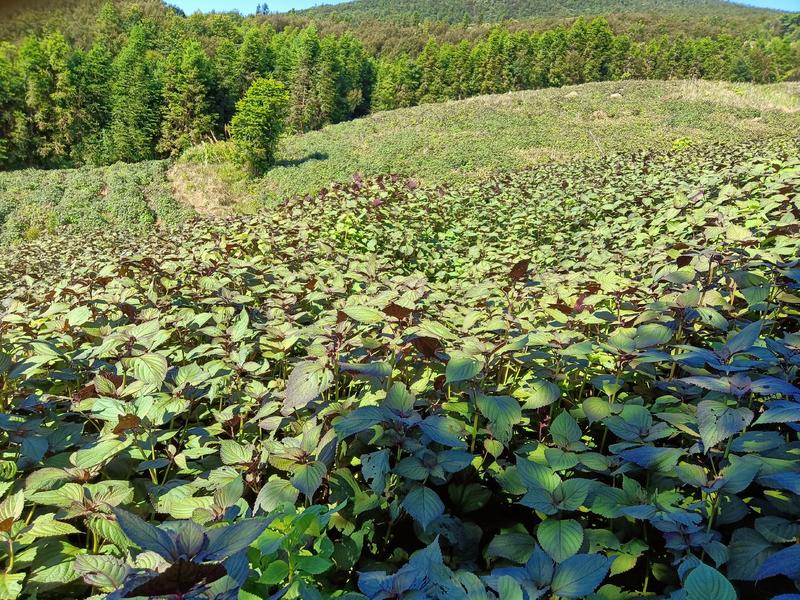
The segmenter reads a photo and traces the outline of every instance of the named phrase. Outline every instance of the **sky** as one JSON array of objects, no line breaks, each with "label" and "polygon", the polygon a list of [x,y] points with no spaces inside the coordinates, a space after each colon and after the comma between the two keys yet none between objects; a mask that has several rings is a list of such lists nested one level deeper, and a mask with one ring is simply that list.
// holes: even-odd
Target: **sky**
[{"label": "sky", "polygon": [[[205,11],[218,10],[216,11],[237,10],[244,14],[253,13],[257,5],[264,2],[264,0],[171,0],[170,3],[178,6],[189,14],[198,10]],[[266,0],[270,10],[274,12],[283,12],[293,8],[299,9],[321,4],[334,4],[345,0]],[[800,0],[748,0],[747,4],[758,6],[794,11],[800,11]]]},{"label": "sky", "polygon": [[[237,10],[244,14],[253,13],[257,5],[264,3],[265,0],[167,0],[169,3],[180,7],[188,14],[198,10],[206,12],[214,10],[221,11]],[[283,12],[292,9],[300,9],[322,4],[335,4],[345,0],[266,0],[271,12]]]}]

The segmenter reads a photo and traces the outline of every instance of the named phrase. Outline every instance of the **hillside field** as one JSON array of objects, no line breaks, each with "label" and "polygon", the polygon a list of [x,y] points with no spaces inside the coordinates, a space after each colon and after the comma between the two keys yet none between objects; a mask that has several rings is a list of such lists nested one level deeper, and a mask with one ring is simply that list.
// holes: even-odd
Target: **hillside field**
[{"label": "hillside field", "polygon": [[[337,598],[378,600],[399,593],[435,600],[516,599],[546,594],[564,598],[700,598],[711,588],[715,599],[776,597],[796,589],[800,409],[798,328],[800,224],[800,139],[754,141],[604,155],[492,176],[466,186],[420,187],[414,180],[385,176],[338,185],[311,198],[287,199],[251,217],[203,220],[141,236],[113,229],[17,244],[0,256],[0,402],[5,410],[0,425],[8,441],[3,457],[6,570],[0,580],[11,597],[34,591],[38,597],[149,596],[148,590],[187,590],[196,598]],[[191,567],[189,582],[173,583],[172,574]]]},{"label": "hillside field", "polygon": [[188,15],[160,0],[37,0],[0,4],[0,600],[800,600],[800,16],[713,0],[361,0],[286,14],[199,13]]},{"label": "hillside field", "polygon": [[543,164],[644,149],[663,150],[714,143],[731,143],[786,135],[800,127],[800,84],[792,83],[762,86],[705,82],[635,82],[591,84],[557,89],[497,95],[386,112],[301,135],[287,136],[281,144],[277,164],[263,178],[252,179],[235,160],[229,143],[196,146],[174,162],[158,161],[96,169],[0,171],[0,235],[7,241],[35,237],[62,227],[86,232],[110,226],[133,232],[145,231],[157,222],[165,226],[177,224],[195,214],[219,216],[256,211],[289,196],[312,194],[332,184],[350,182],[354,175],[372,177],[390,173],[414,179],[424,186],[478,182],[491,174],[524,169]]},{"label": "hillside field", "polygon": [[[367,176],[394,173],[417,178],[429,185],[476,180],[493,172],[522,169],[555,160],[564,160],[646,148],[659,149],[711,142],[733,142],[785,134],[800,128],[800,83],[759,86],[710,82],[632,82],[594,83],[580,86],[496,95],[381,113],[283,140],[277,165],[254,185],[231,163],[225,147],[200,146],[185,154],[173,169],[173,176],[185,182],[187,198],[200,204],[222,197],[229,206],[240,202],[249,207],[272,199],[313,193],[333,182],[347,182],[357,173]],[[216,194],[204,191],[207,184]]]}]

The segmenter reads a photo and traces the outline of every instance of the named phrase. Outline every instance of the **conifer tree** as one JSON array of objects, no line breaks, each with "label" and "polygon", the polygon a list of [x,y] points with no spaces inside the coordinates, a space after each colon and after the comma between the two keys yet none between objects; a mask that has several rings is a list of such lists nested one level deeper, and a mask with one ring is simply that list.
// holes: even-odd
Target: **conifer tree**
[{"label": "conifer tree", "polygon": [[31,36],[24,41],[19,51],[20,63],[25,89],[25,108],[30,136],[30,143],[35,150],[39,164],[46,166],[62,166],[69,153],[75,131],[75,102],[76,90],[70,74],[71,49],[62,35],[55,31],[41,39]]},{"label": "conifer tree", "polygon": [[238,66],[240,81],[240,94],[244,93],[256,79],[267,76],[274,68],[274,60],[271,39],[275,32],[270,25],[250,27],[245,33],[238,54]]},{"label": "conifer tree", "polygon": [[166,154],[175,155],[209,137],[217,124],[217,115],[214,110],[215,78],[212,65],[199,43],[195,41],[188,41],[184,46],[169,55],[164,69],[163,110],[161,130],[161,139],[158,145],[158,150]]},{"label": "conifer tree", "polygon": [[4,42],[0,44],[0,168],[15,166],[21,154],[25,155],[25,147],[20,148],[20,141],[17,137],[20,129],[24,132],[24,114],[22,110],[21,100],[23,92],[22,80],[17,70],[15,62],[16,51],[12,45]]},{"label": "conifer tree", "polygon": [[114,62],[114,76],[111,88],[111,121],[105,140],[106,160],[110,162],[123,161],[130,162],[150,159],[154,157],[154,144],[159,125],[159,88],[152,59],[148,55],[148,43],[145,31],[140,25],[131,30],[128,41]]},{"label": "conifer tree", "polygon": [[316,28],[311,27],[302,31],[296,41],[294,66],[291,75],[292,84],[289,117],[289,126],[292,131],[301,132],[311,130],[314,124],[319,122],[319,97],[315,90],[315,75],[320,49],[320,40]]},{"label": "conifer tree", "polygon": [[101,38],[96,41],[88,52],[79,52],[74,56],[70,70],[70,74],[73,82],[75,111],[75,139],[71,155],[76,162],[98,163],[102,161],[102,132],[109,124],[111,117],[111,107],[108,89],[112,75],[113,56]]}]

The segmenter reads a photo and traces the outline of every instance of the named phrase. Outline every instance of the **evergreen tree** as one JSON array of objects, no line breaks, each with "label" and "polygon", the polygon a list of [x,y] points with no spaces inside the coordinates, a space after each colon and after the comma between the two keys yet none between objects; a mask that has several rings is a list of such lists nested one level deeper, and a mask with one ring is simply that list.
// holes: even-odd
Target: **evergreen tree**
[{"label": "evergreen tree", "polygon": [[270,44],[275,29],[268,25],[250,27],[245,33],[238,55],[238,67],[240,75],[240,94],[244,93],[256,79],[267,76],[274,68],[273,50]]},{"label": "evergreen tree", "polygon": [[163,110],[161,129],[161,139],[157,147],[160,152],[172,155],[178,154],[187,148],[198,143],[212,134],[217,122],[217,115],[214,110],[215,80],[212,64],[198,42],[189,40],[184,46],[169,55],[164,69]]},{"label": "evergreen tree", "polygon": [[337,39],[339,70],[339,83],[338,87],[339,99],[339,114],[335,117],[337,121],[365,115],[369,112],[372,91],[375,81],[375,67],[367,52],[361,42],[350,34],[345,34]]},{"label": "evergreen tree", "polygon": [[285,127],[289,104],[289,96],[284,84],[273,79],[262,78],[255,81],[241,100],[237,103],[236,112],[231,123],[231,132],[232,138],[241,158],[254,173],[261,173],[271,166],[274,162],[280,136]]},{"label": "evergreen tree", "polygon": [[320,40],[316,28],[311,27],[302,31],[296,40],[294,65],[291,77],[292,82],[289,115],[289,126],[292,131],[299,132],[308,131],[321,122],[320,117],[319,97],[315,89],[315,73],[320,51]]},{"label": "evergreen tree", "polygon": [[160,116],[159,112],[160,92],[152,59],[148,55],[148,43],[144,27],[137,26],[132,29],[127,43],[114,62],[114,74],[111,90],[111,120],[105,140],[106,160],[110,162],[123,161],[132,162],[154,158],[154,142],[158,132]]},{"label": "evergreen tree", "polygon": [[322,40],[320,46],[319,53],[313,75],[314,98],[313,103],[315,109],[306,125],[307,129],[316,129],[344,118],[343,83],[340,78],[341,70],[339,51],[336,39],[331,36]]},{"label": "evergreen tree", "polygon": [[420,72],[420,78],[418,92],[418,102],[425,103],[437,102],[446,99],[444,78],[447,68],[442,59],[441,61],[442,53],[440,47],[435,39],[431,38],[416,61]]},{"label": "evergreen tree", "polygon": [[88,52],[75,54],[70,71],[75,93],[75,140],[72,152],[73,160],[96,163],[101,161],[102,131],[109,125],[111,117],[111,107],[108,90],[112,75],[113,57],[103,41],[99,38]]},{"label": "evergreen tree", "polygon": [[13,46],[3,42],[0,46],[0,168],[4,167],[15,166],[25,153],[24,141],[18,138],[21,129],[24,133],[25,118],[22,108],[23,84],[15,63],[16,50]]},{"label": "evergreen tree", "polygon": [[76,109],[75,105],[76,89],[70,74],[69,66],[72,52],[64,37],[57,31],[42,38],[29,37],[23,42],[19,54],[25,89],[25,104],[30,140],[41,165],[58,166],[63,164],[69,153],[75,131]]},{"label": "evergreen tree", "polygon": [[229,123],[234,113],[236,100],[247,90],[242,90],[239,63],[239,53],[235,43],[229,39],[222,39],[217,46],[212,59],[213,69],[217,77],[217,84],[215,100],[216,110],[220,117],[220,123]]}]

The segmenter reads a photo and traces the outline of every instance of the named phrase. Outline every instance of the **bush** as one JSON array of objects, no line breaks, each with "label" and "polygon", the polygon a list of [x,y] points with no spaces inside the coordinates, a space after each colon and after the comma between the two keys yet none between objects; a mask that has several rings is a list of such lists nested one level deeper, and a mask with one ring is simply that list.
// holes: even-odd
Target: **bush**
[{"label": "bush", "polygon": [[274,163],[279,138],[284,129],[289,103],[289,97],[284,85],[272,79],[261,78],[256,80],[237,104],[237,110],[231,122],[231,133],[241,158],[253,173],[261,173]]}]

